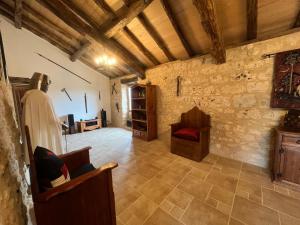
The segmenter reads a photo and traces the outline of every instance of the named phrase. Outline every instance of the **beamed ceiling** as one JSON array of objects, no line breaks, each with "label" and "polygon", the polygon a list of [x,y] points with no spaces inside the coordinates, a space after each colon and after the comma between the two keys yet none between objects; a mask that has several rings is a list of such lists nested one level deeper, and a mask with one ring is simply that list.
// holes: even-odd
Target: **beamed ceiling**
[{"label": "beamed ceiling", "polygon": [[[36,0],[0,0],[0,13],[14,23],[16,27],[20,29],[25,28],[51,43],[69,55],[72,61],[79,60],[110,78],[118,77],[134,73],[143,78],[146,70],[160,64],[176,60],[182,60],[205,54],[212,54],[217,65],[226,62],[226,48],[266,39],[298,31],[300,24],[300,0]],[[95,63],[95,59],[103,54],[106,54],[117,59],[117,64],[113,66],[99,66]]]}]

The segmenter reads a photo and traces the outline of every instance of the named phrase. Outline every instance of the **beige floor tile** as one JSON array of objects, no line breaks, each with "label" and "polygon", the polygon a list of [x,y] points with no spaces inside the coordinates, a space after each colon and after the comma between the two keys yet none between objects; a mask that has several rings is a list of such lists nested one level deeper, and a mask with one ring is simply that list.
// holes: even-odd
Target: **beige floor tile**
[{"label": "beige floor tile", "polygon": [[222,212],[222,213],[226,215],[230,215],[231,210],[231,206],[228,205],[221,202],[218,202],[217,209],[218,210]]},{"label": "beige floor tile", "polygon": [[271,190],[265,189],[264,187],[263,192],[263,205],[295,217],[300,219],[300,201],[299,199],[295,199],[290,197]]},{"label": "beige floor tile", "polygon": [[289,190],[289,196],[293,197],[294,198],[300,199],[300,191]]},{"label": "beige floor tile", "polygon": [[289,191],[288,188],[283,187],[278,185],[274,185],[275,191],[278,192],[282,194],[289,195]]},{"label": "beige floor tile", "polygon": [[229,225],[245,225],[245,224],[233,218],[231,218],[229,222]]},{"label": "beige floor tile", "polygon": [[213,187],[209,194],[209,197],[217,200],[223,203],[231,206],[233,202],[234,194],[233,192],[228,191],[223,188],[217,186],[213,186]]},{"label": "beige floor tile", "polygon": [[176,173],[177,173],[178,178],[182,178],[183,177],[192,169],[191,165],[186,165],[180,162],[176,161],[174,162],[172,162],[166,169],[166,170],[175,172]]},{"label": "beige floor tile", "polygon": [[205,203],[214,208],[217,208],[218,202],[218,201],[212,198],[207,197],[209,198],[205,199]]},{"label": "beige floor tile", "polygon": [[196,199],[194,199],[184,214],[182,218],[182,221],[187,225],[227,225],[228,217],[228,216],[213,208],[207,205],[201,201]]},{"label": "beige floor tile", "polygon": [[199,181],[198,182],[187,177],[178,185],[178,189],[187,193],[201,200],[204,200],[207,196],[212,186],[212,185],[205,182]]},{"label": "beige floor tile", "polygon": [[196,168],[204,171],[208,172],[212,169],[213,163],[205,161],[197,162],[192,161],[190,165],[191,165]]},{"label": "beige floor tile", "polygon": [[183,209],[176,206],[170,211],[170,213],[171,215],[178,220],[180,220],[180,219],[184,213],[184,210]]},{"label": "beige floor tile", "polygon": [[225,189],[234,193],[236,189],[237,183],[237,179],[233,177],[225,175],[219,172],[213,171],[211,171],[206,180],[206,182],[210,183]]},{"label": "beige floor tile", "polygon": [[176,188],[168,195],[167,200],[171,202],[182,209],[185,209],[190,202],[192,201],[193,197],[185,192],[180,190]]},{"label": "beige floor tile", "polygon": [[245,196],[239,194],[242,193],[247,193],[247,198],[250,200],[254,201],[258,203],[261,203],[261,199],[262,195],[261,186],[253,183],[249,183],[249,182],[243,180],[239,180],[237,188],[237,191],[236,191],[240,196],[245,197]]},{"label": "beige floor tile", "polygon": [[173,188],[173,187],[164,183],[158,182],[160,181],[155,178],[153,178],[153,179],[146,183],[140,190],[140,192],[156,203],[159,204],[162,202],[171,191]]},{"label": "beige floor tile", "polygon": [[280,217],[281,225],[300,225],[300,219],[298,219],[294,217],[289,216],[285,214],[280,214]]},{"label": "beige floor tile", "polygon": [[170,212],[171,210],[175,205],[171,202],[167,200],[165,200],[160,204],[160,208],[164,210],[166,212]]},{"label": "beige floor tile", "polygon": [[137,223],[134,225],[142,224],[158,207],[159,206],[152,201],[143,196],[140,196],[137,201],[136,201],[128,208],[123,211],[119,216],[120,221],[125,224],[132,224]]},{"label": "beige floor tile", "polygon": [[206,156],[203,160],[203,161],[211,163],[216,163],[220,157],[214,154],[210,154]]},{"label": "beige floor tile", "polygon": [[220,157],[218,161],[216,162],[215,167],[220,168],[221,171],[220,172],[224,174],[236,177],[238,177],[241,169],[242,163],[238,161],[232,159],[228,159],[226,158]]},{"label": "beige floor tile", "polygon": [[[161,209],[157,209],[150,218],[146,221],[144,225],[183,225],[182,223],[178,221],[174,218],[163,211]],[[136,225],[138,225],[137,223]]]},{"label": "beige floor tile", "polygon": [[194,179],[203,180],[207,177],[208,173],[209,172],[205,171],[195,168],[192,168],[192,169],[189,174],[189,176],[195,177],[193,178],[191,179]]},{"label": "beige floor tile", "polygon": [[178,175],[175,171],[166,169],[162,171],[155,176],[155,178],[159,180],[160,182],[165,183],[172,186],[176,186],[176,185],[182,180],[180,179],[184,177],[178,177]]},{"label": "beige floor tile", "polygon": [[232,213],[231,216],[243,222],[248,225],[279,225],[279,220],[278,213],[275,211],[255,203],[251,201],[245,199],[238,196],[236,196],[234,202]]},{"label": "beige floor tile", "polygon": [[243,180],[257,185],[261,185],[268,188],[273,189],[273,183],[271,181],[271,177],[269,175],[261,173],[250,171],[242,171],[240,175],[240,180]]},{"label": "beige floor tile", "polygon": [[135,190],[134,189],[130,190],[127,189],[125,193],[125,191],[120,194],[116,194],[115,197],[116,214],[118,215],[124,210],[127,208],[138,199],[141,195],[140,193]]}]

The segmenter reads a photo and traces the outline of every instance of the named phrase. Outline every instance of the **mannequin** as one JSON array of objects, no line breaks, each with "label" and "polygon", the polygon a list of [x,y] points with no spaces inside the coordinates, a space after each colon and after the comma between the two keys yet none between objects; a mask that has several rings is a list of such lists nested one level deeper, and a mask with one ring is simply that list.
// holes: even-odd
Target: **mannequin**
[{"label": "mannequin", "polygon": [[51,100],[46,93],[51,82],[50,81],[47,75],[39,73],[34,73],[31,79],[31,84],[32,90],[27,91],[22,99],[23,107],[23,117],[24,125],[28,126],[29,128],[33,150],[38,146],[46,148],[52,151],[58,155],[63,153],[62,142],[62,134],[61,123],[55,113],[53,105]]}]

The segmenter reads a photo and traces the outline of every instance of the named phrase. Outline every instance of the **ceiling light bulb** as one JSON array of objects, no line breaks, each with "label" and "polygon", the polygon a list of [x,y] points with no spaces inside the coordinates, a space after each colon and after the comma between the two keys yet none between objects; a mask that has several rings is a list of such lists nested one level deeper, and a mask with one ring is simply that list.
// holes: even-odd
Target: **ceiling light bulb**
[{"label": "ceiling light bulb", "polygon": [[100,64],[100,59],[98,58],[96,58],[95,61],[96,64]]}]

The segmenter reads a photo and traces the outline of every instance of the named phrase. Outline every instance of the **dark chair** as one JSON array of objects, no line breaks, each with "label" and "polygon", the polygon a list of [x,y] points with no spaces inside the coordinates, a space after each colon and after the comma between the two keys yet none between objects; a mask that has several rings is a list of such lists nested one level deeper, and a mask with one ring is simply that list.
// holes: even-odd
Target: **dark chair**
[{"label": "dark chair", "polygon": [[[115,205],[112,178],[112,169],[118,166],[117,163],[109,163],[104,165],[99,168],[78,177],[62,185],[50,189],[42,193],[38,184],[36,168],[32,150],[28,127],[25,127],[25,130],[27,142],[30,161],[30,170],[31,188],[37,225],[116,225]],[[89,153],[90,147],[85,148],[58,156],[63,159],[70,172],[82,166],[90,163]]]},{"label": "dark chair", "polygon": [[210,116],[205,114],[204,112],[200,111],[198,107],[195,107],[186,113],[182,113],[181,117],[181,121],[179,123],[171,124],[171,152],[178,155],[197,161],[201,161],[209,152],[210,132]]}]

